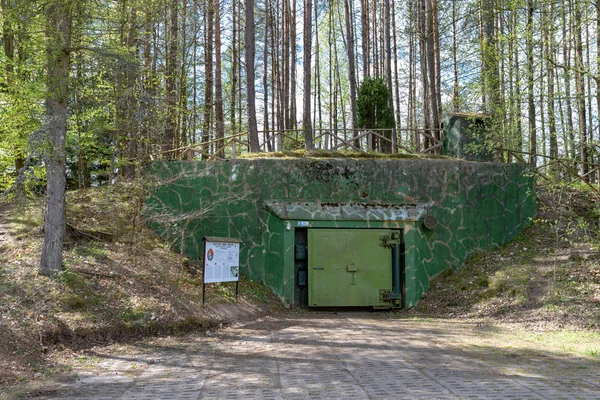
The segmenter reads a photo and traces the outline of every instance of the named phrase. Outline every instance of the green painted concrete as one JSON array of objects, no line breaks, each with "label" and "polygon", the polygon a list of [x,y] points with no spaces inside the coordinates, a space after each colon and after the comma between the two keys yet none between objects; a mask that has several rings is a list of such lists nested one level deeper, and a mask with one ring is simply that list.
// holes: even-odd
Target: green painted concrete
[{"label": "green painted concrete", "polygon": [[[413,307],[428,288],[431,279],[445,270],[459,268],[468,256],[476,252],[505,244],[516,236],[530,221],[536,211],[534,180],[527,167],[521,165],[447,160],[284,159],[261,158],[218,162],[157,162],[149,170],[150,180],[156,183],[146,203],[146,208],[154,228],[172,241],[176,247],[195,260],[201,257],[203,236],[224,236],[242,239],[240,259],[241,272],[253,280],[266,283],[288,303],[293,303],[295,286],[294,265],[294,230],[302,223],[308,223],[310,228],[368,228],[403,229],[405,248],[405,306]],[[426,214],[435,216],[440,224],[433,230],[424,229],[421,219]],[[286,222],[292,228],[286,231]]]}]

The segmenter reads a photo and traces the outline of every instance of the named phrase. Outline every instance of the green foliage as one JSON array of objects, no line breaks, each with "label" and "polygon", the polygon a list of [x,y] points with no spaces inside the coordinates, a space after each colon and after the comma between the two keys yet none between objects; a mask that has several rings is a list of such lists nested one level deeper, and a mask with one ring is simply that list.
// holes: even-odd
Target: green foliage
[{"label": "green foliage", "polygon": [[480,115],[468,117],[466,120],[468,124],[465,128],[465,135],[469,138],[469,142],[464,144],[464,149],[465,153],[469,159],[474,159],[480,161],[492,161],[494,148],[496,148],[499,144],[498,137],[500,131],[494,120],[495,120],[493,116],[482,118]]},{"label": "green foliage", "polygon": [[59,273],[59,282],[62,283],[58,297],[64,308],[68,310],[84,310],[91,306],[100,304],[100,300],[91,286],[89,282],[75,271],[70,269],[66,269]]},{"label": "green foliage", "polygon": [[[19,29],[18,38],[26,38],[27,40],[19,41],[12,62],[6,55],[4,51],[0,51],[0,193],[6,190],[14,183],[18,173],[17,168],[21,168],[29,155],[37,149],[30,148],[29,141],[29,136],[40,128],[44,112],[43,102],[44,92],[44,80],[39,78],[44,72],[45,63],[44,46],[44,29],[40,27],[43,20],[35,10],[35,5],[30,2],[15,2],[14,7],[19,6],[19,15],[11,13],[5,15],[6,20],[4,24],[8,23],[13,25],[13,29]],[[32,165],[39,165],[40,159],[34,159]],[[39,172],[34,172],[34,176],[39,176]],[[28,21],[24,26],[21,21]]]},{"label": "green foliage", "polygon": [[367,77],[362,83],[358,91],[357,106],[357,122],[359,128],[382,129],[390,129],[394,127],[394,120],[393,111],[388,102],[390,92],[382,78],[373,78]]},{"label": "green foliage", "polygon": [[496,271],[494,275],[490,277],[489,288],[483,295],[490,298],[498,296],[512,299],[513,304],[520,305],[525,304],[529,297],[529,287],[534,271],[532,265],[522,265],[518,263],[516,264],[511,264],[502,270]]}]

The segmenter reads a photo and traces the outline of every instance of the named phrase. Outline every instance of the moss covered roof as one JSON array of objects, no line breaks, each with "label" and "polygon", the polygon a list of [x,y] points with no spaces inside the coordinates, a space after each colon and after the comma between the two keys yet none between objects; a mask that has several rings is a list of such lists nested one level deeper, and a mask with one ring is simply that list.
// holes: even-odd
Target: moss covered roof
[{"label": "moss covered roof", "polygon": [[452,159],[449,157],[433,154],[389,154],[370,152],[346,151],[332,151],[316,149],[314,150],[290,150],[275,152],[248,153],[238,156],[238,158],[248,159],[265,158],[339,158],[362,159],[406,159],[410,160],[421,159]]}]

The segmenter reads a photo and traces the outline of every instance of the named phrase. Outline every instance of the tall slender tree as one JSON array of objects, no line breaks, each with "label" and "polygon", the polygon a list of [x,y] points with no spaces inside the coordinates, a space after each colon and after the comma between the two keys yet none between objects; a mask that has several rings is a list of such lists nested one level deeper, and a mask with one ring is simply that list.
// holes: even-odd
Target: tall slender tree
[{"label": "tall slender tree", "polygon": [[[391,63],[392,58],[391,37],[391,33],[390,29],[392,24],[390,20],[391,16],[390,5],[390,0],[385,0],[384,3],[384,31],[385,53],[385,73],[389,94],[388,105],[392,111],[392,120],[394,117],[394,103],[393,98],[392,75],[392,70]],[[397,151],[397,134],[395,124],[394,122],[391,134],[391,146],[384,146],[384,149],[388,149],[395,154]]]},{"label": "tall slender tree", "polygon": [[575,159],[576,155],[576,149],[574,135],[574,127],[571,97],[572,96],[571,85],[571,47],[573,36],[573,32],[569,16],[572,11],[572,1],[563,2],[562,13],[563,43],[563,50],[564,66],[563,70],[565,90],[564,89],[566,108],[566,123],[567,139],[565,142],[569,149],[569,154],[572,159]]},{"label": "tall slender tree", "polygon": [[583,50],[582,30],[581,26],[583,13],[582,12],[581,5],[578,3],[574,5],[574,20],[575,58],[575,80],[576,100],[578,115],[579,152],[579,156],[582,168],[582,174],[588,173],[588,167],[587,163],[588,159],[587,136],[586,117],[586,107],[585,100],[586,94],[585,90],[583,73],[584,69]]},{"label": "tall slender tree", "polygon": [[210,152],[210,147],[207,143],[210,141],[211,137],[210,133],[213,125],[213,117],[214,101],[213,97],[214,83],[213,56],[214,32],[214,13],[214,2],[211,0],[207,0],[206,5],[205,44],[204,67],[205,73],[204,102],[203,132],[202,137],[205,144],[203,147],[204,157]]},{"label": "tall slender tree", "polygon": [[224,157],[224,133],[225,129],[224,122],[223,96],[222,73],[221,46],[221,16],[220,9],[221,5],[219,0],[214,0],[214,4],[215,48],[215,122],[216,126],[215,133],[215,137],[217,141],[217,149],[221,149],[215,154],[219,157]]},{"label": "tall slender tree", "polygon": [[312,0],[305,0],[304,15],[304,54],[303,58],[304,80],[303,107],[303,127],[305,139],[305,148],[310,149],[314,148],[313,140],[313,136],[311,120],[311,68],[312,46],[312,20],[311,16],[312,12]]},{"label": "tall slender tree", "polygon": [[550,156],[555,158],[558,157],[558,148],[556,124],[555,109],[555,91],[554,87],[555,53],[555,46],[554,37],[555,33],[553,24],[554,18],[554,6],[553,2],[549,0],[545,0],[545,8],[547,11],[548,16],[547,21],[549,21],[548,25],[545,30],[545,37],[547,57],[548,62],[547,67],[548,97],[548,113],[549,139],[549,144]]},{"label": "tall slender tree", "polygon": [[48,151],[46,156],[47,200],[44,222],[44,242],[40,262],[40,274],[54,277],[62,268],[62,250],[66,227],[65,212],[66,172],[65,168],[66,158],[66,141],[69,91],[69,79],[71,47],[71,32],[74,1],[52,0],[45,3],[47,46],[46,44],[47,67],[46,120],[45,130],[48,136]]},{"label": "tall slender tree", "polygon": [[248,123],[248,136],[249,148],[251,152],[260,152],[260,145],[258,135],[255,100],[255,74],[254,70],[256,47],[255,39],[254,2],[253,0],[245,0],[245,31],[244,35],[245,51],[246,92],[246,108]]},{"label": "tall slender tree", "polygon": [[234,1],[232,4],[232,34],[231,53],[231,80],[230,103],[230,125],[231,133],[233,134],[237,133],[236,128],[236,102],[237,86],[238,82],[237,78],[238,58],[236,38],[237,40],[238,16],[236,9],[239,7],[238,2]]},{"label": "tall slender tree", "polygon": [[529,162],[535,166],[536,165],[537,143],[536,116],[534,96],[534,55],[533,38],[534,32],[533,19],[535,8],[534,0],[527,0],[527,26],[526,37],[527,69],[527,80],[528,112],[529,134]]},{"label": "tall slender tree", "polygon": [[[165,151],[173,150],[177,148],[175,141],[177,130],[177,89],[176,85],[177,77],[178,52],[179,50],[178,35],[179,31],[178,26],[179,22],[178,15],[178,0],[170,2],[169,13],[170,11],[169,30],[169,39],[168,44],[166,65],[165,78],[167,110],[167,115],[165,137],[163,144]],[[175,158],[176,154],[173,152],[167,153],[169,158]]]},{"label": "tall slender tree", "polygon": [[357,85],[356,80],[356,73],[354,61],[354,36],[351,28],[352,20],[350,9],[349,0],[344,0],[345,29],[346,33],[347,47],[346,45],[348,60],[348,75],[350,96],[351,118],[351,128],[353,131],[353,135],[355,139],[354,146],[359,148],[360,144],[356,138],[358,134],[355,130],[357,128],[356,104]]}]

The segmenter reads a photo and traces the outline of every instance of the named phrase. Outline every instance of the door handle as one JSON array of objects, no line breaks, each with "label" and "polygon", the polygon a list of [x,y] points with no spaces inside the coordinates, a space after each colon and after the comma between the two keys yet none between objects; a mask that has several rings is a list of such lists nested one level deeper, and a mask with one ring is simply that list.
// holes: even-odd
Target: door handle
[{"label": "door handle", "polygon": [[352,264],[348,265],[346,269],[347,269],[347,272],[351,272],[353,273],[358,272],[358,268],[355,264]]},{"label": "door handle", "polygon": [[313,267],[314,270],[324,270],[324,268],[322,267]]}]

